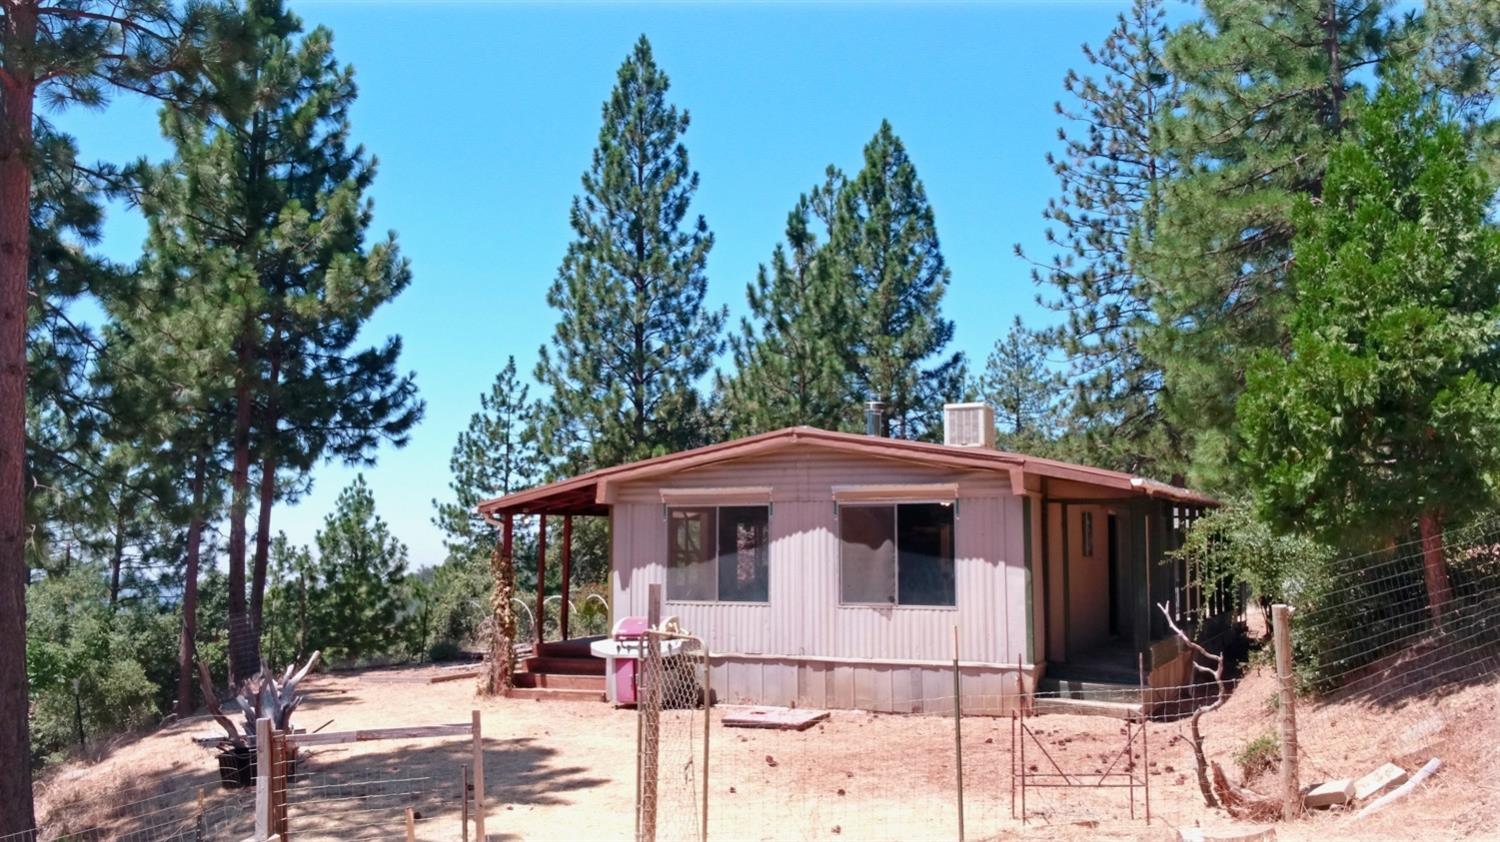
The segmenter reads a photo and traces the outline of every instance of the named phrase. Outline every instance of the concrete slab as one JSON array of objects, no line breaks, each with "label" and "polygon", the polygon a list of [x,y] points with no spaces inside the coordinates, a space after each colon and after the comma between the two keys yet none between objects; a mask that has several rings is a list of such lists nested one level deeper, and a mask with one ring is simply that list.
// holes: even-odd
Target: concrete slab
[{"label": "concrete slab", "polygon": [[1382,794],[1403,783],[1408,779],[1408,773],[1398,765],[1387,763],[1355,781],[1354,798],[1361,801]]},{"label": "concrete slab", "polygon": [[1206,828],[1197,827],[1179,829],[1177,838],[1182,842],[1274,842],[1277,838],[1274,827],[1248,827]]},{"label": "concrete slab", "polygon": [[1304,805],[1308,808],[1326,808],[1331,806],[1348,804],[1352,800],[1354,793],[1354,782],[1350,779],[1338,779],[1318,784],[1308,791],[1304,797]]},{"label": "concrete slab", "polygon": [[739,709],[725,714],[722,720],[723,725],[727,727],[737,727],[788,730],[805,730],[815,724],[827,719],[830,715],[827,710],[802,709],[768,706],[756,706]]}]

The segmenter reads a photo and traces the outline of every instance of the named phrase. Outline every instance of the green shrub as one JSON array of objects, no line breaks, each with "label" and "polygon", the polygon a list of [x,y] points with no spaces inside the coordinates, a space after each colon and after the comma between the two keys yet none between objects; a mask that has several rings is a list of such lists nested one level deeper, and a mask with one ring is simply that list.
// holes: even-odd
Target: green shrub
[{"label": "green shrub", "polygon": [[1271,733],[1265,733],[1248,742],[1234,753],[1234,760],[1241,771],[1242,781],[1249,781],[1260,775],[1277,767],[1280,760],[1279,746],[1276,736]]},{"label": "green shrub", "polygon": [[428,658],[431,662],[438,663],[455,661],[463,658],[463,652],[459,645],[452,641],[439,641],[431,646],[428,651]]}]

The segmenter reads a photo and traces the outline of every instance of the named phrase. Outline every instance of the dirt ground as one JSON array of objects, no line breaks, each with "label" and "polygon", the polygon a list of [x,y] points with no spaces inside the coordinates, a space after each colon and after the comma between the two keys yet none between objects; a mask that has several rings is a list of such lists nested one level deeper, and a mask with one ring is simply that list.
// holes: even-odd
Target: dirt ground
[{"label": "dirt ground", "polygon": [[[473,708],[482,713],[490,839],[628,839],[632,837],[637,735],[635,712],[593,703],[476,699],[471,681],[427,684],[431,670],[383,670],[310,679],[298,727],[334,730],[466,722]],[[723,728],[716,709],[710,735],[709,828],[712,839],[952,839],[958,836],[952,719],[835,711],[827,722],[803,733]],[[1372,819],[1355,825],[1349,813],[1324,813],[1276,829],[1281,840],[1494,838],[1500,830],[1500,762],[1500,680],[1491,680],[1420,700],[1299,707],[1304,782],[1361,774],[1390,759],[1411,770],[1435,755],[1446,765],[1428,786]],[[1087,788],[1028,790],[1026,824],[1011,817],[1011,720],[974,717],[963,720],[965,830],[968,839],[1174,839],[1178,828],[1238,826],[1220,812],[1202,807],[1183,722],[1152,723],[1149,738],[1151,825],[1144,820],[1144,791]],[[219,790],[213,752],[190,739],[215,731],[212,722],[197,718],[118,742],[98,758],[55,769],[38,784],[38,809],[49,838],[98,826],[107,838],[159,838],[197,823],[197,793],[204,791],[203,823],[208,839],[244,839],[252,829],[252,793]],[[466,738],[363,743],[305,749],[291,797],[291,835],[301,839],[403,838],[405,807],[415,808],[417,838],[439,842],[460,839],[460,772],[470,755]],[[1119,756],[1126,743],[1122,723],[1109,719],[1053,715],[1030,720],[1039,742],[1027,745],[1027,765],[1095,776]],[[701,726],[674,712],[663,722],[660,840],[695,836],[698,799],[688,789],[699,773]],[[1241,683],[1226,706],[1203,719],[1208,753],[1239,779],[1231,755],[1246,742],[1274,729],[1273,681],[1254,672]],[[1275,772],[1249,785],[1270,793]]]}]

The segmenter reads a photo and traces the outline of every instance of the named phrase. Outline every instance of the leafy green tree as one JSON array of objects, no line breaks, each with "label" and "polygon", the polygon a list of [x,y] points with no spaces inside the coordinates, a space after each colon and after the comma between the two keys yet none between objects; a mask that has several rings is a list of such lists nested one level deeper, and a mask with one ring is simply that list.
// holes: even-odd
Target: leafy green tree
[{"label": "leafy green tree", "polygon": [[84,747],[91,741],[155,720],[157,690],[136,650],[141,640],[132,633],[130,618],[110,606],[106,571],[94,565],[78,565],[66,575],[46,578],[28,588],[27,666],[34,709],[33,754],[40,760],[71,746]]},{"label": "leafy green tree", "polygon": [[321,651],[332,660],[352,660],[394,652],[403,638],[398,622],[404,608],[403,587],[407,565],[407,548],[390,533],[387,523],[376,514],[374,498],[362,475],[340,493],[333,512],[326,516],[323,528],[316,533],[317,557],[312,567],[316,578],[308,585],[308,639],[302,649]]},{"label": "leafy green tree", "polygon": [[864,168],[840,188],[827,249],[833,260],[828,270],[839,274],[850,327],[845,352],[855,394],[884,401],[895,433],[904,438],[926,438],[939,429],[942,403],[963,390],[964,364],[962,353],[945,354],[953,333],[953,323],[942,316],[940,306],[951,275],[941,253],[933,213],[922,184],[904,146],[887,121],[883,122],[864,150]]},{"label": "leafy green tree", "polygon": [[741,320],[739,332],[729,338],[734,367],[732,376],[718,375],[726,426],[734,435],[747,435],[800,424],[833,429],[853,428],[858,403],[851,400],[840,337],[846,333],[842,277],[831,268],[831,255],[824,253],[832,212],[843,176],[830,166],[826,183],[803,195],[788,216],[784,245],[777,243],[768,266],[762,263],[754,282],[746,286],[750,314]]},{"label": "leafy green tree", "polygon": [[1320,203],[1304,199],[1297,204],[1294,278],[1296,297],[1288,322],[1287,352],[1263,351],[1255,358],[1239,405],[1257,505],[1272,523],[1346,545],[1391,542],[1419,523],[1429,604],[1437,621],[1451,593],[1442,551],[1442,525],[1494,504],[1500,461],[1500,233],[1486,215],[1496,187],[1477,163],[1460,126],[1440,119],[1432,102],[1423,100],[1405,83],[1385,87],[1360,121],[1358,137],[1342,143],[1332,152]]},{"label": "leafy green tree", "polygon": [[536,405],[529,399],[529,387],[518,378],[514,356],[508,358],[488,392],[480,396],[480,410],[471,416],[467,429],[459,434],[449,464],[452,477],[449,484],[453,499],[445,503],[433,500],[435,511],[433,523],[444,531],[446,545],[451,558],[484,559],[492,551],[499,537],[498,530],[478,514],[477,507],[482,500],[522,490],[539,479],[541,468],[535,429]]},{"label": "leafy green tree", "polygon": [[1066,314],[1067,320],[1056,332],[1062,349],[1069,355],[1076,397],[1071,409],[1083,431],[1087,461],[1133,472],[1169,472],[1180,468],[1179,433],[1164,415],[1159,398],[1164,383],[1160,364],[1143,353],[1139,341],[1153,321],[1151,294],[1137,265],[1136,241],[1153,239],[1165,187],[1178,167],[1163,147],[1159,124],[1178,104],[1181,84],[1165,65],[1164,54],[1169,33],[1163,0],[1135,0],[1097,48],[1084,44],[1083,54],[1094,76],[1070,70],[1062,83],[1071,100],[1055,105],[1067,126],[1060,130],[1061,154],[1047,154],[1047,163],[1059,179],[1058,192],[1043,212],[1047,241],[1055,253],[1034,265],[1032,279],[1055,296],[1046,304]]},{"label": "leafy green tree", "polygon": [[1352,105],[1364,102],[1371,71],[1386,58],[1399,28],[1387,18],[1382,0],[1203,0],[1203,17],[1174,31],[1167,45],[1166,66],[1184,85],[1179,107],[1163,117],[1162,138],[1178,171],[1165,194],[1163,206],[1140,256],[1156,312],[1142,346],[1165,369],[1164,392],[1172,421],[1190,433],[1187,444],[1194,481],[1208,489],[1232,486],[1238,441],[1235,406],[1249,361],[1262,349],[1278,346],[1285,338],[1284,322],[1291,305],[1287,277],[1295,228],[1290,212],[1300,199],[1320,195],[1329,151],[1347,133]]},{"label": "leafy green tree", "polygon": [[727,313],[706,308],[705,262],[714,239],[702,217],[689,221],[689,205],[699,183],[680,138],[690,124],[687,113],[666,101],[670,81],[657,65],[644,35],[619,69],[616,85],[604,106],[599,141],[569,216],[574,235],[546,300],[560,315],[550,347],[542,347],[535,377],[551,392],[542,412],[540,445],[553,470],[572,472],[658,455],[703,443],[706,412],[697,387],[722,347],[721,332]]},{"label": "leafy green tree", "polygon": [[1066,394],[1066,384],[1060,375],[1049,367],[1047,360],[1049,344],[1044,334],[1027,329],[1017,316],[1006,336],[996,342],[976,389],[979,395],[996,410],[997,444],[1005,449],[1041,456],[1052,455],[1063,430],[1063,400]]}]

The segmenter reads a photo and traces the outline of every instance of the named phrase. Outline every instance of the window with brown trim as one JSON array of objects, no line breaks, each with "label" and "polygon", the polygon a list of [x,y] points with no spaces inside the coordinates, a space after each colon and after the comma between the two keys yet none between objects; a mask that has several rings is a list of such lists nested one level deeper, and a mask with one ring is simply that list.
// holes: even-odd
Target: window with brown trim
[{"label": "window with brown trim", "polygon": [[953,505],[940,503],[899,503],[895,504],[840,504],[839,511],[841,602],[848,604],[878,604],[924,606],[955,606],[956,600]]},{"label": "window with brown trim", "polygon": [[687,506],[667,508],[669,537],[666,594],[667,600],[686,601],[768,602],[769,510],[767,506]]}]

